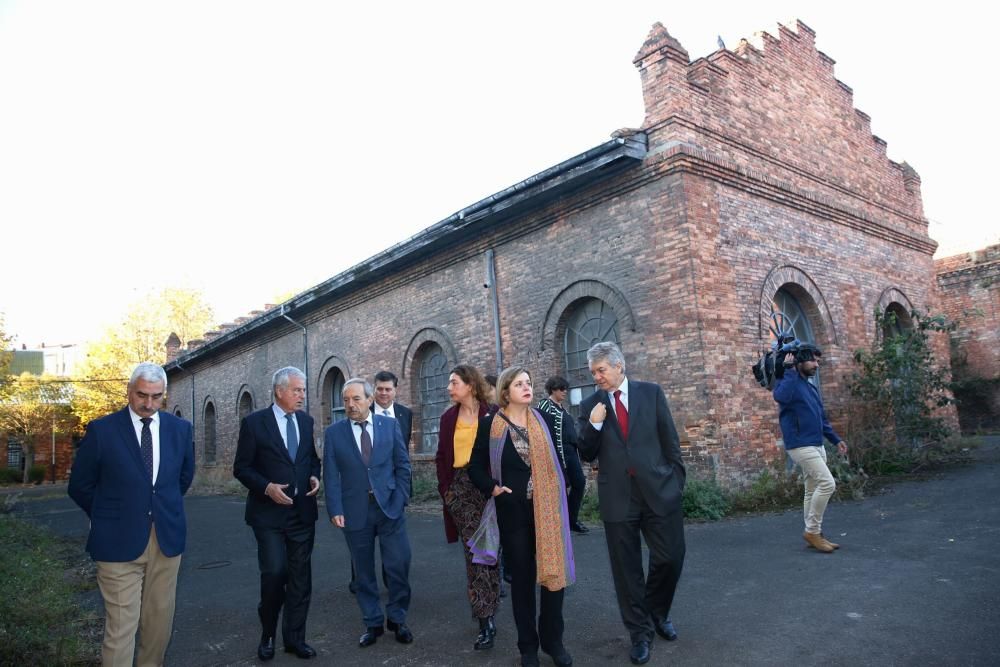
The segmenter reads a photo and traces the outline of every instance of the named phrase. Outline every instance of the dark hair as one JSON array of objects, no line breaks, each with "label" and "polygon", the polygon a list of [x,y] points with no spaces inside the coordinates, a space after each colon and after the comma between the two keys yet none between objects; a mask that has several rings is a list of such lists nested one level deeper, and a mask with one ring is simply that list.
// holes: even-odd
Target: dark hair
[{"label": "dark hair", "polygon": [[488,374],[484,376],[485,381],[487,382],[489,386],[495,388],[498,380],[497,376],[492,374]]},{"label": "dark hair", "polygon": [[390,371],[386,370],[381,370],[375,374],[374,379],[375,383],[391,381],[394,387],[398,386],[398,379],[396,375]]},{"label": "dark hair", "polygon": [[455,374],[465,383],[471,386],[473,391],[473,396],[482,404],[489,404],[489,387],[482,375],[475,367],[465,364],[461,364],[451,369],[450,374]]},{"label": "dark hair", "polygon": [[544,388],[547,394],[550,394],[558,390],[568,390],[569,388],[568,380],[560,376],[551,376],[546,382]]}]

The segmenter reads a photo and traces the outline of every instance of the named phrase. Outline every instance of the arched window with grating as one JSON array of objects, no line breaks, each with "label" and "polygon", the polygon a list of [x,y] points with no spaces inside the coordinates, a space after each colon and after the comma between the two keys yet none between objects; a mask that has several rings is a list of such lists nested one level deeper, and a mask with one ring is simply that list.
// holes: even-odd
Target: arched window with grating
[{"label": "arched window with grating", "polygon": [[[816,343],[812,326],[800,302],[790,290],[782,287],[776,294],[772,302],[772,324],[769,343],[775,341],[774,329],[793,335],[798,341]],[[808,380],[818,388],[821,386],[819,380],[820,370],[816,369],[818,373]]]},{"label": "arched window with grating", "polygon": [[212,402],[207,402],[204,413],[204,465],[214,465],[216,462],[216,411]]},{"label": "arched window with grating", "polygon": [[563,346],[565,373],[570,386],[569,397],[572,413],[578,414],[578,405],[595,390],[587,359],[587,350],[596,343],[606,341],[619,343],[618,328],[618,320],[612,308],[601,299],[589,298],[577,302],[571,308],[566,320]]},{"label": "arched window with grating", "polygon": [[344,386],[346,380],[343,373],[340,369],[336,367],[330,370],[324,383],[329,401],[330,410],[327,425],[338,422],[346,418],[346,412],[344,406],[342,393]]},{"label": "arched window with grating", "polygon": [[425,453],[434,453],[437,449],[440,416],[449,407],[449,398],[447,387],[449,371],[447,358],[442,348],[437,343],[429,343],[423,347],[419,354],[418,388],[421,407],[421,427],[422,435],[420,452]]},{"label": "arched window with grating", "polygon": [[253,398],[249,391],[245,391],[240,397],[238,405],[238,419],[241,420],[253,412],[254,409]]}]

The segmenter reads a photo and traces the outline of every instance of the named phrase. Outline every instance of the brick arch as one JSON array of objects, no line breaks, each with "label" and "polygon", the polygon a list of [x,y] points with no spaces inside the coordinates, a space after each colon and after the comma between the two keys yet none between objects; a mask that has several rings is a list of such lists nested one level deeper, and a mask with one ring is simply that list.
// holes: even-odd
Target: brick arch
[{"label": "brick arch", "polygon": [[240,387],[236,394],[235,413],[239,418],[240,416],[241,405],[244,399],[244,396],[248,396],[250,401],[250,413],[256,408],[256,400],[248,384],[243,383]]},{"label": "brick arch", "polygon": [[607,303],[613,310],[618,319],[619,324],[634,332],[636,328],[634,313],[626,298],[619,290],[596,278],[586,277],[571,282],[558,293],[551,303],[541,326],[540,339],[540,350],[544,350],[554,348],[556,334],[561,324],[563,324],[573,304],[582,299],[595,298]]},{"label": "brick arch", "polygon": [[[208,394],[203,401],[202,408],[202,456],[201,461],[202,465],[211,466],[217,464],[218,442],[218,428],[219,412],[216,406],[217,402]],[[209,410],[211,410],[211,418],[209,418]]]},{"label": "brick arch", "polygon": [[441,330],[435,327],[423,327],[411,339],[404,353],[401,366],[398,374],[401,380],[411,376],[420,348],[431,341],[439,345],[448,359],[449,364],[453,366],[458,364],[458,356],[455,348],[449,337]]},{"label": "brick arch", "polygon": [[314,383],[316,396],[321,402],[325,391],[325,386],[327,375],[333,368],[337,368],[343,373],[345,380],[352,378],[350,367],[344,359],[336,355],[330,355],[323,363],[318,374],[316,383]]},{"label": "brick arch", "polygon": [[182,418],[182,413],[181,408],[179,404],[175,404],[172,410],[171,409],[171,414],[177,417]]},{"label": "brick arch", "polygon": [[762,343],[768,340],[772,300],[780,289],[787,288],[798,299],[814,331],[816,342],[820,345],[838,345],[837,334],[829,308],[821,291],[809,275],[797,267],[789,265],[773,268],[763,282],[759,303],[759,335]]},{"label": "brick arch", "polygon": [[884,312],[888,310],[889,306],[894,303],[898,303],[908,313],[912,312],[914,308],[910,299],[899,289],[895,287],[888,287],[880,295],[877,305],[880,310]]}]

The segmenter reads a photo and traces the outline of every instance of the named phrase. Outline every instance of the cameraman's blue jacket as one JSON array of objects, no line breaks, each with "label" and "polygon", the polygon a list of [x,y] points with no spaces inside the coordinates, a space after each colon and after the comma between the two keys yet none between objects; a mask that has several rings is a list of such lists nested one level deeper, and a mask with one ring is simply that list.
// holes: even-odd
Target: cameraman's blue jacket
[{"label": "cameraman's blue jacket", "polygon": [[832,444],[837,444],[842,440],[834,431],[827,417],[817,388],[800,375],[795,368],[790,368],[778,382],[773,391],[773,399],[779,403],[779,419],[785,448],[789,449],[807,446],[821,446],[824,435]]}]

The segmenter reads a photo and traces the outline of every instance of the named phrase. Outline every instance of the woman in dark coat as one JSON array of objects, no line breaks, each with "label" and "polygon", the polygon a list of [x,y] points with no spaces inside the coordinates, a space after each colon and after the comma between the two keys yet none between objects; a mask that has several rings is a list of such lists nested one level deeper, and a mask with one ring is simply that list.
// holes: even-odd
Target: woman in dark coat
[{"label": "woman in dark coat", "polygon": [[443,499],[446,536],[449,543],[454,542],[461,536],[465,554],[469,597],[473,615],[478,620],[480,631],[474,645],[475,651],[492,648],[496,631],[495,616],[499,601],[500,584],[499,567],[474,562],[467,543],[479,526],[483,510],[489,497],[474,486],[469,479],[468,466],[480,419],[492,412],[488,399],[488,386],[480,373],[469,365],[459,365],[450,373],[448,389],[453,406],[443,413],[440,419],[439,439],[436,460],[439,493]]},{"label": "woman in dark coat", "polygon": [[[469,469],[469,477],[478,489],[491,495],[472,545],[476,560],[487,562],[494,560],[501,545],[507,570],[512,578],[510,589],[522,666],[538,666],[538,648],[550,655],[557,666],[567,667],[573,663],[563,644],[564,623],[562,613],[564,589],[576,580],[566,493],[566,464],[552,437],[552,417],[531,407],[533,395],[529,372],[521,366],[504,370],[498,380],[497,395],[500,407],[496,414],[483,417],[480,421]],[[540,584],[540,613],[536,619],[535,581]]]}]

